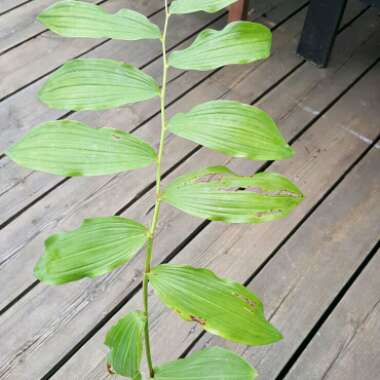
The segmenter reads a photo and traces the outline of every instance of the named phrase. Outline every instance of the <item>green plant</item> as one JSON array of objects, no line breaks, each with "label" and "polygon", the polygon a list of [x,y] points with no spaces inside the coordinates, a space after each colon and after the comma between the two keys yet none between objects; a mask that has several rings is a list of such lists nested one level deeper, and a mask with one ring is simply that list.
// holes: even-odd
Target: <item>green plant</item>
[{"label": "green plant", "polygon": [[124,131],[106,128],[93,129],[77,121],[65,120],[47,122],[33,129],[7,151],[8,157],[28,168],[65,176],[90,176],[111,174],[156,164],[156,195],[154,212],[150,227],[118,216],[88,219],[76,230],[50,236],[45,243],[45,253],[36,264],[35,273],[38,279],[49,284],[60,284],[104,274],[126,263],[146,245],[146,261],[143,279],[143,311],[130,312],[108,331],[105,343],[109,348],[108,360],[109,370],[135,380],[141,379],[140,365],[144,346],[150,378],[179,380],[188,378],[201,379],[250,380],[256,378],[256,372],[249,364],[232,352],[219,348],[201,350],[186,358],[156,367],[152,364],[149,331],[148,283],[152,286],[164,304],[186,320],[197,322],[207,331],[235,342],[251,345],[271,344],[281,339],[281,334],[266,320],[261,300],[240,284],[219,278],[208,270],[182,265],[164,264],[151,268],[154,240],[162,201],[192,215],[206,219],[231,223],[260,223],[285,217],[304,198],[298,188],[283,176],[267,172],[245,177],[237,175],[222,166],[204,168],[177,178],[163,189],[161,185],[161,165],[164,155],[164,145],[167,134],[172,133],[224,154],[254,160],[272,160],[292,157],[293,151],[283,138],[274,122],[267,114],[255,107],[228,100],[211,101],[197,106],[189,112],[177,114],[170,120],[166,119],[165,101],[168,69],[211,70],[230,64],[249,63],[269,56],[271,44],[271,32],[264,26],[249,22],[234,22],[220,31],[205,29],[188,48],[167,55],[166,40],[170,16],[198,11],[215,12],[237,0],[173,0],[170,6],[165,0],[165,22],[163,32],[143,15],[131,10],[123,10],[110,15],[95,5],[75,0],[62,0],[50,7],[39,16],[39,20],[51,30],[65,37],[85,37],[133,40],[147,38],[160,40],[162,45],[163,75],[161,87],[151,77],[131,65],[106,59],[75,59],[65,64],[51,76],[39,93],[40,99],[50,107],[69,110],[103,110],[160,96],[161,114],[160,146],[157,152],[145,142]]}]

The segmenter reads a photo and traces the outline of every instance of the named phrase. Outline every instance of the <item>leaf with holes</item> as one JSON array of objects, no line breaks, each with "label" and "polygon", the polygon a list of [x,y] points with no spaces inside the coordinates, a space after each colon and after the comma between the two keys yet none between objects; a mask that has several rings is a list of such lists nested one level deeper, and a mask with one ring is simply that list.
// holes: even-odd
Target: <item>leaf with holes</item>
[{"label": "leaf with holes", "polygon": [[219,100],[221,101],[211,101],[197,106],[187,113],[178,113],[169,121],[169,129],[172,133],[219,152],[235,157],[240,157],[255,160],[272,160],[288,158],[294,154],[293,149],[289,146],[281,135],[274,121],[263,111],[255,107],[244,104],[235,101]]},{"label": "leaf with holes", "polygon": [[212,347],[193,353],[187,357],[162,365],[155,369],[155,373],[154,380],[187,380],[191,379],[202,380],[252,380],[256,379],[257,375],[256,371],[250,365],[250,364],[233,352],[219,347]]},{"label": "leaf with holes", "polygon": [[128,314],[114,325],[108,332],[105,341],[105,345],[109,347],[110,351],[107,356],[107,364],[110,372],[118,374],[123,376],[132,378],[132,380],[141,380],[140,366],[143,349],[143,337],[146,318],[143,312],[139,311],[135,311]]},{"label": "leaf with holes", "polygon": [[202,71],[215,69],[225,65],[236,64],[244,64],[269,57],[271,45],[271,31],[266,27],[260,24],[246,21],[239,21],[237,22],[229,23],[223,30],[219,31],[211,29],[206,29],[200,33],[191,46],[183,50],[179,50],[172,53],[169,57],[169,65],[176,68],[188,70],[198,70]]},{"label": "leaf with holes", "polygon": [[196,12],[200,11],[204,11],[210,13],[214,13],[236,2],[238,0],[174,0],[171,4],[170,9],[170,13],[175,14],[184,14]]},{"label": "leaf with holes", "polygon": [[45,242],[45,253],[39,260],[35,268],[35,275],[41,281],[50,284],[61,284],[81,279],[87,277],[96,277],[105,274],[126,263],[140,250],[147,240],[148,232],[144,226],[130,219],[116,216],[112,217],[101,217],[90,219],[86,219],[78,229],[50,236]]},{"label": "leaf with holes", "polygon": [[159,39],[161,35],[159,27],[151,22],[143,15],[135,11],[123,9],[114,14],[110,14],[106,12],[99,6],[85,2],[74,0],[63,0],[54,4],[45,10],[38,16],[38,20],[47,28],[62,36],[69,37],[107,38],[125,40],[154,39]]},{"label": "leaf with holes", "polygon": [[185,320],[197,322],[208,332],[238,343],[253,345],[262,345],[274,343],[282,338],[281,334],[265,319],[262,302],[256,296],[243,286],[232,281],[219,278],[211,271],[204,269],[199,269],[188,266],[164,264],[154,268],[148,276],[154,289],[164,304],[177,313]]},{"label": "leaf with holes", "polygon": [[39,96],[40,100],[52,108],[71,110],[102,110],[112,108],[153,98],[160,95],[160,89],[154,79],[140,70],[130,65],[120,62],[107,59],[76,59],[66,63],[51,76],[39,92]]},{"label": "leaf with holes", "polygon": [[181,210],[195,216],[215,221],[221,221],[231,223],[261,223],[285,217],[302,201],[303,196],[299,189],[288,179],[278,174],[266,172],[257,174],[251,177],[237,175],[224,166],[206,168],[178,177],[167,186],[163,192],[162,199]]},{"label": "leaf with holes", "polygon": [[153,163],[156,159],[156,153],[153,148],[142,140],[126,132],[109,128],[95,129],[76,121],[68,120],[46,122],[34,128],[6,152],[9,157],[20,165],[32,169],[63,176],[91,176],[112,174],[127,170],[144,167]]}]

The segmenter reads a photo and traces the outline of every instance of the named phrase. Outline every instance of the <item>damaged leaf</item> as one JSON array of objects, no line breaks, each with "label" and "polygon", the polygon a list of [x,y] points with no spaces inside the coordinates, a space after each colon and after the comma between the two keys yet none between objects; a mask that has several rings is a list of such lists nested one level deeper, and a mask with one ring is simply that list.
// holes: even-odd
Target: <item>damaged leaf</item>
[{"label": "damaged leaf", "polygon": [[110,374],[118,374],[127,377],[129,377],[133,380],[141,380],[140,366],[143,349],[143,336],[146,319],[144,313],[140,311],[136,311],[128,314],[114,325],[108,332],[105,341],[105,345],[109,347],[110,351],[107,356],[107,367]]},{"label": "damaged leaf", "polygon": [[229,223],[260,223],[282,218],[288,215],[302,200],[303,196],[299,189],[288,179],[278,174],[266,172],[257,174],[251,177],[237,175],[224,166],[206,168],[178,177],[167,186],[163,192],[162,199],[181,210],[195,216],[215,221],[221,221]]},{"label": "damaged leaf", "polygon": [[257,376],[255,369],[250,366],[250,364],[233,352],[219,347],[213,347],[195,352],[184,358],[162,365],[155,369],[155,373],[154,380],[188,380],[192,379],[201,380],[254,380]]},{"label": "damaged leaf", "polygon": [[255,107],[235,101],[219,100],[201,104],[195,107],[189,113],[178,113],[169,121],[169,128],[170,132],[216,151],[235,157],[239,157],[254,160],[274,160],[288,158],[293,155],[293,150],[287,143],[281,135],[274,121],[263,111]]},{"label": "damaged leaf", "polygon": [[185,320],[197,322],[202,328],[211,333],[235,342],[250,345],[262,345],[274,343],[282,338],[281,334],[265,319],[263,305],[259,298],[242,285],[231,281],[219,278],[211,271],[204,269],[199,269],[188,266],[180,265],[163,264],[156,267],[150,272],[149,279],[154,289],[164,304],[173,310]]}]

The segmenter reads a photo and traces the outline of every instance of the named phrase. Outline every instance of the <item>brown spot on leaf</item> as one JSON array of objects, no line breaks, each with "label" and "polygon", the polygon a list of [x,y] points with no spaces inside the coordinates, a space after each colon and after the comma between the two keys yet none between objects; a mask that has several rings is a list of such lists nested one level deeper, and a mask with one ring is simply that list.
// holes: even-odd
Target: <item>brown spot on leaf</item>
[{"label": "brown spot on leaf", "polygon": [[271,215],[281,214],[282,212],[282,210],[267,210],[269,211],[264,211],[256,212],[256,216],[259,218],[260,218]]},{"label": "brown spot on leaf", "polygon": [[266,191],[258,187],[254,187],[250,188],[247,188],[244,190],[266,196],[286,196],[299,198],[300,196],[299,194],[286,190],[273,191],[273,192]]},{"label": "brown spot on leaf", "polygon": [[256,309],[258,305],[257,306],[256,302],[251,299],[250,299],[239,293],[233,293],[233,295],[237,297],[243,301],[245,303],[251,307],[251,308]]},{"label": "brown spot on leaf", "polygon": [[121,137],[115,134],[113,134],[112,137],[113,140],[116,141],[120,140],[121,138]]},{"label": "brown spot on leaf", "polygon": [[211,181],[220,181],[224,178],[226,174],[224,173],[217,173],[215,174],[210,174],[206,175],[196,178],[195,183],[207,183]]},{"label": "brown spot on leaf", "polygon": [[206,323],[207,322],[203,319],[192,315],[191,314],[190,319],[193,321],[198,323],[202,325],[205,325]]},{"label": "brown spot on leaf", "polygon": [[112,367],[110,363],[107,363],[107,370],[110,375],[114,375],[115,374],[112,370]]}]

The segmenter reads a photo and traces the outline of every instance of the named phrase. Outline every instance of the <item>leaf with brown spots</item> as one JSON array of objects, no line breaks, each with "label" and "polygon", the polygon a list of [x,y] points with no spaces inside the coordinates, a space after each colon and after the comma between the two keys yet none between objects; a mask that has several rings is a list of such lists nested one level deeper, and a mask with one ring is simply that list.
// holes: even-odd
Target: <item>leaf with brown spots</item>
[{"label": "leaf with brown spots", "polygon": [[146,320],[145,314],[139,310],[128,314],[117,322],[108,332],[105,341],[106,345],[110,350],[107,356],[107,367],[110,374],[114,374],[115,373],[132,379],[133,380],[141,380],[140,366],[143,350],[143,339]]},{"label": "leaf with brown spots", "polygon": [[263,305],[259,298],[242,285],[216,276],[213,272],[205,269],[199,269],[188,266],[164,264],[156,267],[150,272],[149,279],[154,289],[164,304],[175,311],[183,319],[196,322],[209,332],[235,342],[251,345],[261,345],[274,343],[282,338],[281,334],[265,319]]},{"label": "leaf with brown spots", "polygon": [[266,172],[257,174],[251,177],[237,175],[224,166],[206,168],[178,177],[168,185],[164,191],[162,199],[181,210],[195,216],[215,221],[221,221],[229,223],[261,223],[285,217],[303,200],[303,196],[299,189],[288,179],[278,174]]}]

